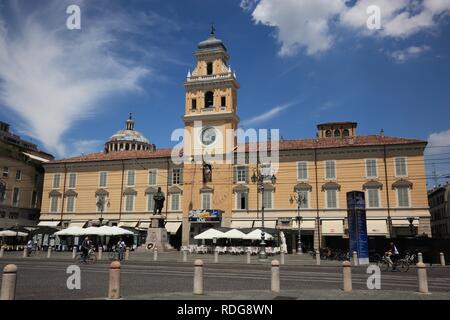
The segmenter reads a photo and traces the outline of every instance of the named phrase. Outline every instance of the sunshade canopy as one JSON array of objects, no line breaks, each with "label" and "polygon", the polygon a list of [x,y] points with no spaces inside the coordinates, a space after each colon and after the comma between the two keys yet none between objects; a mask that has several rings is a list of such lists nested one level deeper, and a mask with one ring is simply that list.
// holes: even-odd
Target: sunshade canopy
[{"label": "sunshade canopy", "polygon": [[224,233],[223,238],[232,239],[244,239],[245,233],[236,229],[232,229]]},{"label": "sunshade canopy", "polygon": [[[262,232],[260,229],[256,229],[252,231],[244,236],[243,239],[254,240],[261,240],[262,238]],[[269,240],[273,239],[273,236],[266,232],[264,234],[264,240]]]},{"label": "sunshade canopy", "polygon": [[28,235],[27,233],[14,231],[10,230],[3,230],[5,231],[0,231],[0,237],[24,237]]},{"label": "sunshade canopy", "polygon": [[220,231],[213,228],[211,228],[194,237],[195,240],[203,239],[208,240],[216,238],[219,239],[219,238],[223,238],[224,233]]}]

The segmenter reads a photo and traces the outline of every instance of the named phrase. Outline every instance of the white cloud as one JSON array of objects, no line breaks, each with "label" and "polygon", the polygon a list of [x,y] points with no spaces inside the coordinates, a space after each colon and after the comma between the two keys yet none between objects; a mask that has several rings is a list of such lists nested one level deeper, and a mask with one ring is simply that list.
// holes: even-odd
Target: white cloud
[{"label": "white cloud", "polygon": [[250,126],[259,124],[267,121],[272,119],[286,109],[294,105],[296,103],[289,103],[279,106],[277,106],[266,112],[262,114],[249,119],[243,121],[242,124],[244,126]]},{"label": "white cloud", "polygon": [[391,52],[388,52],[388,56],[395,60],[396,62],[400,63],[404,63],[408,60],[414,58],[415,58],[431,49],[429,46],[411,46],[403,50],[399,50]]},{"label": "white cloud", "polygon": [[[362,36],[370,36],[400,38],[406,38],[419,32],[436,27],[443,18],[450,13],[450,0],[359,0],[353,1],[343,0],[259,0],[252,13],[253,20],[257,23],[276,28],[276,38],[281,44],[279,55],[286,56],[295,54],[301,49],[305,49],[307,54],[312,55],[329,50],[333,45],[337,28],[330,28],[332,24],[337,27],[345,27]],[[367,8],[372,5],[377,5],[381,10],[381,30],[368,30],[367,25],[368,16]],[[248,10],[248,1],[243,1],[240,5]]]},{"label": "white cloud", "polygon": [[428,155],[432,155],[450,152],[450,128],[449,130],[430,134],[427,140],[428,144],[426,150],[426,154]]},{"label": "white cloud", "polygon": [[252,14],[255,23],[260,23],[264,25],[275,27],[277,30],[277,39],[281,44],[281,48],[279,52],[280,56],[289,56],[295,54],[298,50],[302,48],[306,49],[307,54],[312,55],[327,50],[332,46],[333,38],[329,32],[329,24],[330,20],[341,12],[345,7],[343,0],[285,0],[281,1],[273,0],[261,0],[257,5]]},{"label": "white cloud", "polygon": [[118,57],[113,50],[120,45],[116,27],[133,26],[133,21],[122,16],[112,17],[105,16],[90,20],[88,24],[82,22],[82,31],[70,31],[65,28],[65,1],[52,1],[45,6],[30,13],[15,5],[7,14],[0,14],[0,66],[0,103],[8,108],[20,119],[19,124],[23,132],[41,141],[48,150],[62,156],[66,155],[66,149],[62,140],[65,133],[80,119],[94,115],[100,99],[120,91],[140,90],[139,80],[150,73],[149,69],[131,61]]}]

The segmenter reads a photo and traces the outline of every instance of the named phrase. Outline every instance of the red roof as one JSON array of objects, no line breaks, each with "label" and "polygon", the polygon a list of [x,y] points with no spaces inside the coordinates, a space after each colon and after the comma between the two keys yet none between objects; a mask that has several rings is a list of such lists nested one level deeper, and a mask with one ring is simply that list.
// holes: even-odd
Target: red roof
[{"label": "red roof", "polygon": [[[294,140],[287,140],[279,141],[279,151],[288,150],[317,149],[366,146],[394,145],[417,144],[424,144],[424,148],[427,142],[422,140],[382,136],[378,135],[369,135],[365,136],[358,136],[347,138],[325,138]],[[56,163],[72,163],[81,162],[117,160],[138,159],[171,158],[172,149],[166,148],[153,151],[146,150],[132,151],[115,151],[107,153],[102,152],[89,154],[80,156],[48,162],[51,164]],[[257,143],[246,143],[246,151],[255,151]],[[267,147],[270,148],[270,141]]]}]

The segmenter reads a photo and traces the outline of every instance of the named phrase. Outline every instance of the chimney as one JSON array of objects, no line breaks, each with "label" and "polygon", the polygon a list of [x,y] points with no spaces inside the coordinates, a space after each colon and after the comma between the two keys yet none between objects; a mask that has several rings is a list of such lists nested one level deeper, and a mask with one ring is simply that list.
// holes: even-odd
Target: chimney
[{"label": "chimney", "polygon": [[381,138],[382,137],[386,136],[384,134],[384,129],[381,129],[380,134]]}]

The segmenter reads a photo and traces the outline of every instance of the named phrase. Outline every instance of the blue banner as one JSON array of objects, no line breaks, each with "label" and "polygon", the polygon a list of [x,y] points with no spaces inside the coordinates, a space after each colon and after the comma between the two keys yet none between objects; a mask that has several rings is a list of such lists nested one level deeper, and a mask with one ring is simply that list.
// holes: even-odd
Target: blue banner
[{"label": "blue banner", "polygon": [[369,264],[369,251],[368,244],[367,225],[365,205],[365,192],[353,191],[347,193],[347,197],[349,242],[350,257],[352,258],[352,254],[355,250],[358,255],[358,264]]}]

